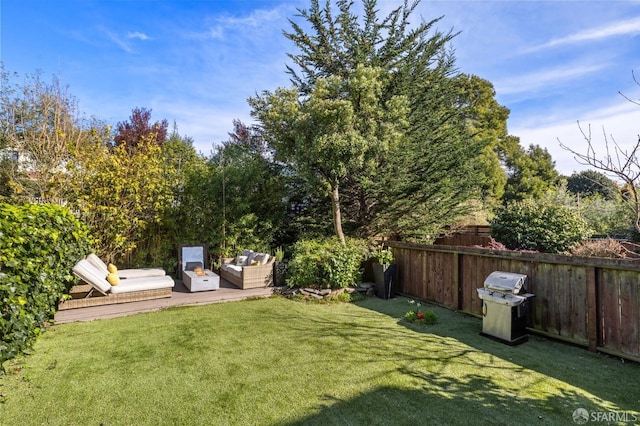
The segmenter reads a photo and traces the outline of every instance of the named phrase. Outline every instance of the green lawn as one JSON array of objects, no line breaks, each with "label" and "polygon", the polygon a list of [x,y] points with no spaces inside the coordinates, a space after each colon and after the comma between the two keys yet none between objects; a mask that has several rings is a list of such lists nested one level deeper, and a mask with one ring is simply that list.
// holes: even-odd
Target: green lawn
[{"label": "green lawn", "polygon": [[579,407],[594,413],[620,413],[640,423],[640,366],[537,337],[518,347],[510,347],[479,336],[481,320],[434,307],[441,323],[433,326],[409,325],[400,319],[409,306],[405,298],[390,300],[368,299],[357,304],[308,304],[275,298],[190,307],[178,308],[114,319],[52,326],[36,343],[34,355],[6,364],[8,374],[0,378],[0,424],[5,425],[242,425],[353,424],[426,425],[430,424],[493,425],[573,424],[572,413]]}]

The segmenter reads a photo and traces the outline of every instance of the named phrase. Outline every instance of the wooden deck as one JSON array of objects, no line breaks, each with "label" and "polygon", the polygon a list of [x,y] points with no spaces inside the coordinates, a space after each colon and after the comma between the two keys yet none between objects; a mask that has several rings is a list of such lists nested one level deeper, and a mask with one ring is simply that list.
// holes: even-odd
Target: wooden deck
[{"label": "wooden deck", "polygon": [[176,279],[171,298],[165,298],[117,304],[64,310],[56,313],[55,318],[55,324],[111,318],[145,312],[155,311],[174,306],[191,306],[241,300],[253,297],[267,297],[273,294],[275,287],[257,288],[241,290],[221,278],[219,290],[190,293],[180,280]]}]

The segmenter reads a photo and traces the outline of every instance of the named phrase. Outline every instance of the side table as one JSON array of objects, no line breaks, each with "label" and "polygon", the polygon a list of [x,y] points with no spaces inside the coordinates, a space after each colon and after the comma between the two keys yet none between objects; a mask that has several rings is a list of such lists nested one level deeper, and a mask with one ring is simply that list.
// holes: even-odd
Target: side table
[{"label": "side table", "polygon": [[219,281],[220,277],[212,271],[208,270],[204,270],[206,275],[201,276],[197,275],[194,271],[183,271],[183,281],[186,288],[191,292],[215,290],[219,289]]}]

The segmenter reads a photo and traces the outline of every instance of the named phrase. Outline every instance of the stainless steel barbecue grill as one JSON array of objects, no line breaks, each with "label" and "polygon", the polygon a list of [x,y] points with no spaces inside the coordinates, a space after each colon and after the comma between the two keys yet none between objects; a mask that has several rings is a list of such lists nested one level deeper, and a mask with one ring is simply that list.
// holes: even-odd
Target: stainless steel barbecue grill
[{"label": "stainless steel barbecue grill", "polygon": [[484,287],[476,289],[482,302],[483,324],[482,335],[493,338],[508,344],[514,345],[525,342],[528,338],[526,331],[527,316],[530,306],[530,300],[536,296],[526,292],[525,284],[527,276],[521,274],[499,271],[494,271],[484,280]]}]

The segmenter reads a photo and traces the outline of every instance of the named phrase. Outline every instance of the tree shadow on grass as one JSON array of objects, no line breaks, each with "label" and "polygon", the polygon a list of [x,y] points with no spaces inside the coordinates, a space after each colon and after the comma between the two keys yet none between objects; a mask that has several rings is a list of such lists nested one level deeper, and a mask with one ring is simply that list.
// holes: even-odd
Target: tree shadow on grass
[{"label": "tree shadow on grass", "polygon": [[469,377],[464,381],[446,379],[433,374],[419,377],[422,382],[422,389],[404,389],[393,387],[379,387],[356,397],[347,400],[339,399],[327,394],[324,403],[316,409],[314,413],[286,424],[291,425],[331,425],[335,424],[374,425],[460,425],[573,424],[572,415],[577,407],[589,407],[591,402],[587,398],[571,392],[545,399],[519,399],[498,390],[490,378],[473,376]]},{"label": "tree shadow on grass", "polygon": [[[589,411],[619,411],[634,414],[640,422],[640,394],[637,390],[637,385],[640,381],[640,364],[622,361],[617,358],[590,352],[585,349],[537,336],[531,336],[528,342],[518,346],[510,346],[479,335],[482,328],[482,320],[473,316],[426,304],[422,307],[438,314],[439,323],[432,326],[409,323],[401,318],[409,309],[408,299],[399,297],[391,300],[383,300],[371,298],[358,303],[359,306],[387,315],[397,320],[399,324],[415,333],[428,336],[435,341],[449,342],[452,350],[467,358],[465,362],[476,363],[477,357],[469,356],[473,353],[489,354],[491,359],[508,362],[510,369],[523,372],[530,370],[555,379],[593,396],[586,400],[576,393],[563,396],[568,403],[561,405],[571,412],[576,408],[583,407]],[[428,377],[430,373],[425,378],[432,382],[445,381],[441,384],[455,388],[461,384],[446,383],[446,378]],[[492,374],[500,375],[500,367],[495,369],[491,364],[475,366],[481,368],[494,368]],[[467,397],[473,396],[473,392],[463,392]],[[486,389],[491,395],[491,387],[488,382]],[[476,376],[475,381],[486,380]],[[483,397],[479,397],[478,402],[482,402]],[[510,402],[517,401],[517,396]],[[508,406],[509,401],[503,403]]]}]

